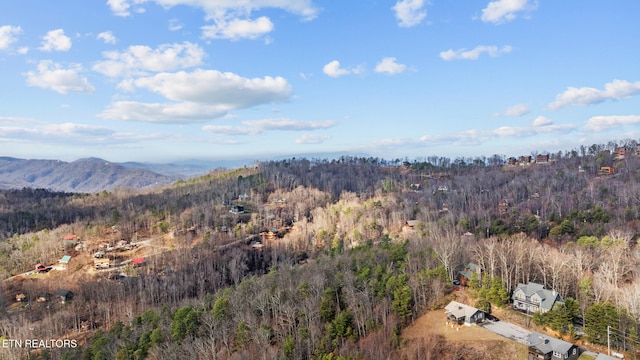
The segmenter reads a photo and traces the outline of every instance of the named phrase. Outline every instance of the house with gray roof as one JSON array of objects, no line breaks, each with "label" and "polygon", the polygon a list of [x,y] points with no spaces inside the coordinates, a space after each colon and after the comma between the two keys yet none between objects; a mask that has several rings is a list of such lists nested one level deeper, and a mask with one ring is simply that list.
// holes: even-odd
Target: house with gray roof
[{"label": "house with gray roof", "polygon": [[485,317],[485,313],[481,310],[455,301],[451,301],[445,308],[445,313],[448,320],[456,322],[457,324],[461,324],[470,325],[484,321]]},{"label": "house with gray roof", "polygon": [[514,303],[514,309],[530,313],[534,313],[539,312],[544,313],[553,309],[554,305],[559,302],[563,302],[562,298],[556,291],[547,289],[541,284],[530,282],[526,284],[519,283],[512,296],[512,299]]},{"label": "house with gray roof", "polygon": [[580,355],[580,350],[577,345],[539,333],[533,331],[527,339],[528,351],[528,360],[535,360],[542,359],[547,360],[577,360]]}]

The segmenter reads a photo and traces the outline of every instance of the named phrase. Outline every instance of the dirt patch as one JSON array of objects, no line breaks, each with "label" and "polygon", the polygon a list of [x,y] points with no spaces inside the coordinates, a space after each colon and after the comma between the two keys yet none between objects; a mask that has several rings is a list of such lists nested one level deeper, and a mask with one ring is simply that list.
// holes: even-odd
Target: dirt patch
[{"label": "dirt patch", "polygon": [[449,342],[459,343],[490,355],[492,359],[527,359],[527,347],[514,341],[502,337],[490,331],[477,326],[453,325],[451,322],[447,323],[446,317],[443,309],[428,312],[419,318],[410,326],[403,331],[402,338],[408,341],[419,339],[424,337],[429,334],[438,335],[442,335]]}]

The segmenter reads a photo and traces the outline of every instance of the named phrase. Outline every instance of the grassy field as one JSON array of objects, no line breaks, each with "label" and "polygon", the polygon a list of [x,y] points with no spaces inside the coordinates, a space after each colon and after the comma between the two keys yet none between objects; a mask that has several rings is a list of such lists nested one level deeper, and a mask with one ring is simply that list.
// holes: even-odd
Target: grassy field
[{"label": "grassy field", "polygon": [[402,338],[408,341],[419,339],[428,334],[441,335],[445,337],[446,341],[450,342],[463,344],[481,351],[486,354],[491,354],[492,359],[527,359],[527,347],[524,345],[500,336],[486,329],[476,326],[458,326],[452,327],[446,324],[446,317],[443,309],[428,312],[419,318],[402,333]]}]

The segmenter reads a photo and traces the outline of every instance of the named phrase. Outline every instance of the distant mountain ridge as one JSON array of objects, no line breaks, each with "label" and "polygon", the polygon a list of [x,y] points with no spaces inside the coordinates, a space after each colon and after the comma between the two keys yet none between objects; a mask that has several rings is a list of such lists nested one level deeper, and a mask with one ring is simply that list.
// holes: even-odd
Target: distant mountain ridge
[{"label": "distant mountain ridge", "polygon": [[165,185],[172,183],[181,178],[175,175],[163,175],[141,167],[131,167],[97,158],[80,159],[72,162],[66,162],[59,160],[30,160],[7,157],[0,157],[0,189],[45,188],[56,191],[91,193],[119,188],[130,188],[139,189]]}]

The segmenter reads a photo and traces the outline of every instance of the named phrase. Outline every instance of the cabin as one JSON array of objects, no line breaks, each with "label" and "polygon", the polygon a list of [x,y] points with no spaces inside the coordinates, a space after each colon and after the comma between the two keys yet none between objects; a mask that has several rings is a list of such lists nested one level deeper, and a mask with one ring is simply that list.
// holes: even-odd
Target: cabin
[{"label": "cabin", "polygon": [[599,168],[598,175],[603,176],[611,175],[615,174],[615,168],[610,166],[603,166]]},{"label": "cabin", "polygon": [[106,258],[97,258],[95,259],[94,260],[94,265],[96,270],[105,269],[106,269],[110,268],[111,264],[111,263],[110,259]]},{"label": "cabin", "polygon": [[235,214],[241,214],[245,212],[244,206],[238,205],[232,205],[230,209],[230,213]]},{"label": "cabin", "polygon": [[63,289],[60,289],[56,291],[56,296],[61,304],[65,304],[66,302],[71,300],[73,298],[73,294],[71,291]]},{"label": "cabin", "polygon": [[40,303],[47,302],[50,300],[51,296],[51,294],[47,293],[43,293],[39,295],[38,295],[36,299],[37,302]]},{"label": "cabin", "polygon": [[451,301],[445,308],[445,313],[448,320],[453,322],[459,325],[463,324],[468,326],[482,322],[485,320],[485,312],[476,308],[455,301]]},{"label": "cabin", "polygon": [[71,259],[71,256],[69,255],[64,255],[59,261],[59,265],[61,269],[67,269],[69,263]]},{"label": "cabin", "polygon": [[528,351],[528,359],[562,360],[578,360],[580,353],[578,346],[540,333],[532,332],[527,339]]},{"label": "cabin", "polygon": [[411,232],[415,231],[415,229],[418,223],[418,220],[407,220],[402,227],[402,232],[408,233],[406,232]]},{"label": "cabin", "polygon": [[135,257],[131,260],[131,264],[135,267],[138,267],[144,265],[145,261],[145,258],[143,257]]},{"label": "cabin", "polygon": [[482,275],[482,268],[478,265],[474,263],[470,262],[465,266],[464,270],[458,272],[458,279],[461,285],[466,287],[471,285],[471,281],[474,277],[474,273],[478,284],[475,285],[481,285]]}]

